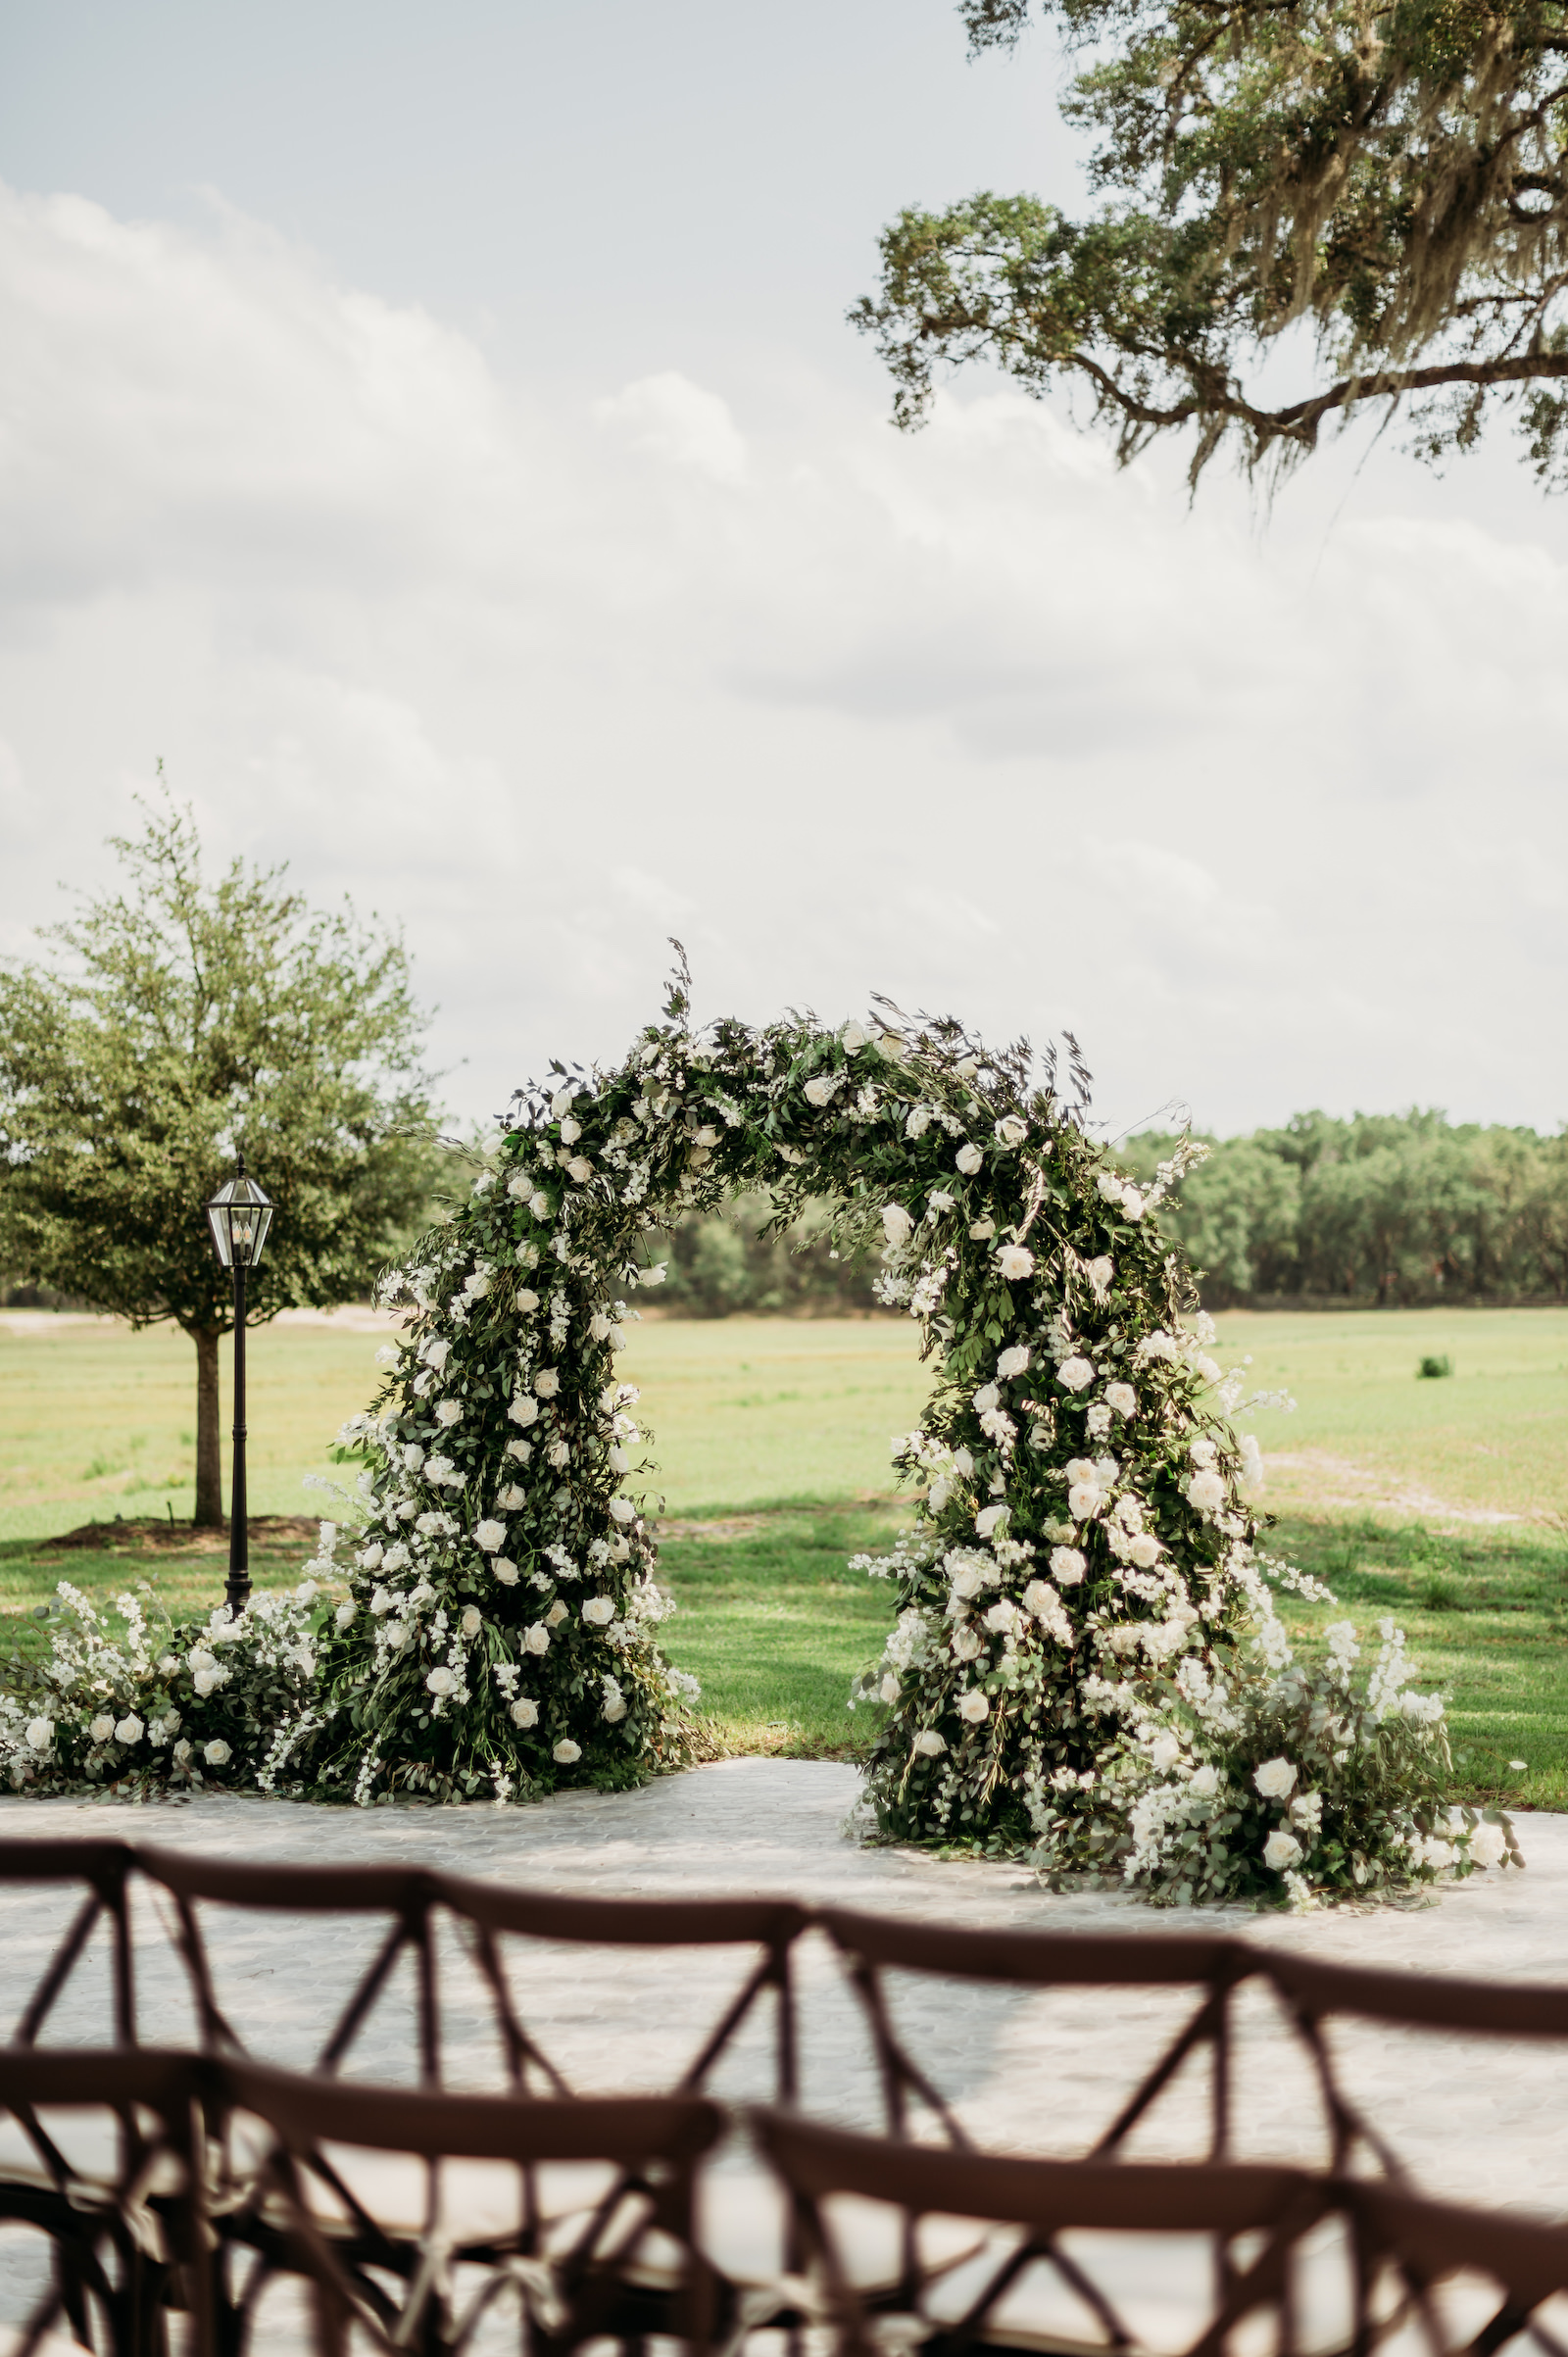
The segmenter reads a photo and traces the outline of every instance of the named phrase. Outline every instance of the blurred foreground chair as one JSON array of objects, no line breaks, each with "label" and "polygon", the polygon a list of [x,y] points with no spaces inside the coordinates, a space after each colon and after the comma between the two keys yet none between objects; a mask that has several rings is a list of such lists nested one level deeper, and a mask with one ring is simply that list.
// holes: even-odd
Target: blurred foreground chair
[{"label": "blurred foreground chair", "polygon": [[[4,2001],[19,2004],[10,2032],[11,2042],[25,2046],[36,2042],[73,1975],[81,1970],[95,1931],[103,1924],[109,1935],[108,2007],[98,2006],[95,2043],[137,2043],[134,1952],[127,1885],[137,1857],[132,1845],[116,1840],[21,1840],[0,1841],[0,1888],[16,1894],[8,1911],[8,1967]],[[48,1888],[79,1892],[79,1901],[34,1985],[27,1990],[17,1954],[26,1926],[20,1895]]]},{"label": "blurred foreground chair", "polygon": [[[1271,2167],[1023,2159],[861,2137],[774,2112],[753,2116],[758,2139],[792,2192],[808,2261],[799,2281],[780,2290],[837,2357],[887,2357],[920,2347],[934,2357],[1036,2350],[1043,2357],[1216,2357],[1228,2350],[1240,2357],[1371,2357],[1382,2350],[1425,2357],[1489,2357],[1522,2335],[1561,2357],[1560,2320],[1568,2284],[1568,2229],[1426,2203],[1398,2188]],[[868,2294],[858,2280],[856,2247],[875,2211],[898,2219],[909,2261],[895,2291]],[[975,2239],[955,2256],[954,2230],[962,2223]]]}]

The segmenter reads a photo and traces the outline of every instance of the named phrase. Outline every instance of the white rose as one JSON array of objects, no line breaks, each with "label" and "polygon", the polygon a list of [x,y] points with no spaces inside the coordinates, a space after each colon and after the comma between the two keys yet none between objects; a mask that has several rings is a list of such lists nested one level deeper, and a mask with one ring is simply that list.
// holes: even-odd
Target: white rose
[{"label": "white rose", "polygon": [[957,1150],[955,1159],[957,1168],[963,1175],[972,1176],[979,1172],[983,1165],[983,1154],[980,1149],[971,1142],[967,1142]]},{"label": "white rose", "polygon": [[1502,1863],[1507,1850],[1503,1830],[1497,1825],[1482,1821],[1472,1830],[1468,1845],[1471,1862],[1486,1869],[1498,1868]]},{"label": "white rose", "polygon": [[502,1522],[492,1519],[484,1519],[475,1526],[473,1535],[476,1543],[480,1548],[488,1552],[493,1552],[499,1549],[505,1542],[507,1534],[506,1527]]},{"label": "white rose", "polygon": [[1031,1351],[1027,1346],[1015,1345],[999,1353],[996,1372],[1000,1380],[1010,1381],[1027,1372],[1031,1362]]},{"label": "white rose", "polygon": [[1145,1207],[1144,1198],[1136,1187],[1129,1185],[1122,1190],[1121,1204],[1125,1214],[1131,1220],[1136,1221],[1142,1218]]},{"label": "white rose", "polygon": [[1100,1174],[1097,1183],[1100,1195],[1106,1203],[1119,1203],[1121,1199],[1124,1183],[1116,1174],[1106,1171]]},{"label": "white rose", "polygon": [[193,1684],[198,1697],[205,1698],[225,1681],[224,1674],[216,1667],[198,1670],[194,1673]]},{"label": "white rose", "polygon": [[590,1321],[589,1332],[592,1340],[601,1344],[607,1340],[613,1322],[607,1312],[602,1310],[594,1313]]},{"label": "white rose", "polygon": [[913,1229],[913,1222],[909,1213],[902,1204],[889,1203],[883,1207],[882,1222],[886,1239],[889,1246],[896,1249],[906,1245]]},{"label": "white rose", "polygon": [[568,1176],[578,1185],[585,1185],[593,1176],[592,1162],[580,1154],[572,1157],[565,1165]]},{"label": "white rose", "polygon": [[220,1767],[228,1763],[231,1757],[231,1750],[229,1744],[221,1739],[212,1739],[203,1745],[203,1757],[209,1766]]},{"label": "white rose", "polygon": [[558,1370],[551,1368],[540,1368],[535,1374],[533,1386],[535,1392],[540,1399],[548,1399],[556,1397],[560,1390],[560,1376]]},{"label": "white rose", "polygon": [[454,1690],[456,1682],[454,1674],[450,1668],[439,1665],[428,1672],[425,1681],[426,1689],[433,1694],[440,1696],[449,1694]]},{"label": "white rose", "polygon": [[1057,1383],[1075,1395],[1085,1389],[1095,1378],[1096,1371],[1092,1363],[1081,1355],[1074,1354],[1062,1362],[1057,1371]]},{"label": "white rose", "polygon": [[1160,1551],[1159,1542],[1152,1534],[1142,1532],[1132,1536],[1128,1549],[1130,1559],[1137,1568],[1151,1569],[1158,1559]]},{"label": "white rose", "polygon": [[1092,1518],[1102,1501],[1102,1495],[1097,1482],[1070,1485],[1067,1495],[1068,1513],[1076,1523]]},{"label": "white rose", "polygon": [[988,1698],[982,1691],[971,1689],[962,1695],[957,1706],[959,1717],[970,1725],[978,1725],[988,1717],[990,1707]]},{"label": "white rose", "polygon": [[1268,1868],[1282,1874],[1295,1865],[1303,1854],[1301,1844],[1295,1836],[1282,1830],[1275,1830],[1268,1838],[1263,1850],[1263,1861]]},{"label": "white rose", "polygon": [[552,1757],[557,1763],[566,1765],[575,1763],[581,1756],[580,1746],[570,1738],[560,1740],[553,1747]]},{"label": "white rose", "polygon": [[1022,1603],[1028,1612],[1038,1617],[1052,1613],[1059,1603],[1059,1597],[1050,1584],[1038,1578],[1030,1581],[1023,1591]]},{"label": "white rose", "polygon": [[988,1215],[971,1223],[968,1232],[971,1239],[977,1241],[988,1241],[996,1234],[996,1221]]},{"label": "white rose", "polygon": [[919,1731],[913,1739],[913,1751],[919,1756],[934,1757],[941,1755],[948,1748],[944,1737],[935,1729],[927,1728]]},{"label": "white rose", "polygon": [[172,1745],[172,1756],[176,1766],[182,1769],[186,1768],[192,1756],[192,1746],[188,1740],[182,1739]]},{"label": "white rose", "polygon": [[545,1616],[545,1626],[552,1630],[559,1626],[562,1621],[568,1617],[568,1608],[564,1600],[558,1596]]},{"label": "white rose", "polygon": [[1215,1796],[1219,1789],[1219,1774],[1212,1764],[1205,1763],[1196,1770],[1189,1782],[1189,1791],[1198,1797],[1208,1798]]},{"label": "white rose", "polygon": [[1086,1573],[1086,1558],[1079,1548],[1063,1546],[1058,1546],[1053,1548],[1050,1558],[1050,1567],[1058,1584],[1070,1586],[1082,1583]]},{"label": "white rose", "polygon": [[1156,1772],[1165,1774],[1176,1765],[1181,1755],[1181,1745],[1175,1735],[1169,1732],[1163,1732],[1154,1739],[1150,1748],[1150,1759]]},{"label": "white rose", "polygon": [[517,1565],[512,1560],[498,1555],[492,1559],[490,1567],[494,1576],[500,1583],[509,1587],[515,1585],[519,1577]]},{"label": "white rose", "polygon": [[405,1469],[417,1472],[424,1463],[425,1452],[422,1447],[416,1444],[411,1444],[404,1447],[402,1453]]},{"label": "white rose", "polygon": [[548,1652],[551,1641],[549,1631],[542,1622],[536,1622],[526,1629],[523,1636],[523,1644],[527,1651],[536,1655],[542,1655]]},{"label": "white rose", "polygon": [[851,1020],[844,1028],[840,1036],[846,1054],[854,1055],[868,1044],[870,1035],[858,1021]]},{"label": "white rose", "polygon": [[445,1428],[452,1428],[462,1417],[464,1412],[462,1403],[455,1399],[445,1398],[434,1403],[434,1412],[437,1422]]},{"label": "white rose", "polygon": [[128,1713],[113,1727],[114,1738],[121,1744],[130,1746],[139,1742],[144,1732],[144,1722],[133,1713]]},{"label": "white rose", "polygon": [[424,1344],[419,1352],[419,1360],[438,1373],[443,1371],[450,1353],[451,1346],[449,1339],[444,1337],[430,1337]]},{"label": "white rose", "polygon": [[642,1268],[638,1273],[640,1283],[645,1286],[652,1286],[662,1284],[665,1281],[666,1271],[666,1264],[658,1264]]},{"label": "white rose", "polygon": [[521,1392],[511,1402],[508,1412],[510,1419],[523,1427],[531,1426],[537,1419],[539,1412],[537,1400],[526,1392]]},{"label": "white rose", "polygon": [[477,1606],[470,1604],[464,1609],[460,1624],[461,1633],[464,1638],[470,1640],[478,1634],[482,1626],[482,1614]]},{"label": "white rose", "polygon": [[1217,1511],[1225,1503],[1225,1483],[1217,1471],[1203,1470],[1193,1475],[1187,1486],[1187,1496],[1194,1508],[1200,1513]]},{"label": "white rose", "polygon": [[1009,1114],[997,1123],[995,1134],[1000,1143],[1009,1149],[1014,1149],[1023,1144],[1028,1134],[1027,1123],[1016,1114]]},{"label": "white rose", "polygon": [[538,1716],[538,1707],[536,1702],[526,1697],[519,1697],[511,1704],[510,1715],[514,1724],[522,1729],[530,1728],[537,1724]]},{"label": "white rose", "polygon": [[1255,1770],[1252,1779],[1255,1788],[1261,1796],[1271,1799],[1285,1799],[1290,1795],[1296,1785],[1298,1772],[1296,1766],[1282,1756],[1261,1763]]},{"label": "white rose", "polygon": [[355,1601],[351,1598],[340,1604],[337,1608],[334,1616],[335,1624],[339,1631],[344,1631],[351,1625],[356,1616],[357,1608]]},{"label": "white rose", "polygon": [[817,1108],[825,1107],[832,1100],[839,1086],[839,1076],[835,1073],[815,1076],[805,1083],[804,1093],[808,1103]]},{"label": "white rose", "polygon": [[614,1520],[623,1525],[628,1525],[635,1520],[637,1510],[633,1502],[623,1498],[617,1497],[610,1499],[609,1510]]},{"label": "white rose", "polygon": [[973,1404],[977,1413],[983,1416],[997,1407],[1000,1402],[1000,1393],[996,1383],[986,1383],[973,1394]]},{"label": "white rose", "polygon": [[1132,1417],[1136,1411],[1137,1401],[1135,1392],[1131,1386],[1122,1382],[1112,1382],[1106,1385],[1103,1396],[1106,1404],[1124,1419]]},{"label": "white rose", "polygon": [[983,1539],[990,1540],[1005,1523],[1011,1510],[1004,1502],[983,1508],[976,1513],[974,1526],[977,1534]]},{"label": "white rose", "polygon": [[49,1719],[39,1716],[29,1721],[25,1728],[25,1740],[28,1746],[37,1753],[46,1753],[51,1747],[54,1735],[54,1725]]},{"label": "white rose", "polygon": [[538,1309],[540,1297],[531,1288],[523,1287],[518,1290],[515,1299],[515,1306],[519,1315],[526,1316]]},{"label": "white rose", "polygon": [[541,1191],[535,1190],[528,1199],[527,1207],[534,1217],[542,1221],[550,1216],[551,1208],[549,1198]]},{"label": "white rose", "polygon": [[931,1483],[928,1495],[928,1505],[932,1514],[939,1515],[944,1511],[952,1495],[952,1486],[946,1478],[939,1477]]},{"label": "white rose", "polygon": [[585,1600],[582,1606],[582,1619],[586,1624],[596,1627],[605,1627],[615,1617],[615,1603],[613,1597],[609,1596],[598,1596]]},{"label": "white rose", "polygon": [[101,1744],[108,1743],[115,1733],[113,1717],[107,1714],[99,1714],[90,1722],[89,1733],[91,1740],[94,1743]]},{"label": "white rose", "polygon": [[1085,1272],[1098,1301],[1103,1301],[1108,1296],[1114,1276],[1114,1263],[1108,1255],[1100,1255],[1085,1263]]},{"label": "white rose", "polygon": [[995,1634],[1004,1635],[1013,1628],[1016,1618],[1016,1607],[1007,1599],[1002,1598],[990,1606],[984,1616],[985,1626]]},{"label": "white rose", "polygon": [[560,1121],[560,1136],[563,1143],[568,1145],[575,1143],[582,1136],[581,1127],[574,1117],[568,1114]]}]

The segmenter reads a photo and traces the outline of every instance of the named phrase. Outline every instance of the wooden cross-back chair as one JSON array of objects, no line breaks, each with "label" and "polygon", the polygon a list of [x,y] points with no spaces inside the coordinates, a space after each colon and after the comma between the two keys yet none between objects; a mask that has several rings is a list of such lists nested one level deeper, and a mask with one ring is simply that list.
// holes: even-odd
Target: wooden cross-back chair
[{"label": "wooden cross-back chair", "polygon": [[[1276,2357],[1371,2357],[1399,2348],[1424,2357],[1490,2357],[1523,2334],[1550,2357],[1563,2357],[1562,2340],[1539,2313],[1568,2290],[1568,2228],[1428,2203],[1397,2187],[1270,2166],[1020,2158],[858,2136],[779,2112],[754,2114],[755,2134],[793,2196],[808,2263],[786,2293],[835,2357],[879,2357],[921,2349],[929,2356],[1130,2357],[1157,2349],[1165,2357],[1209,2357],[1270,2345]],[[868,2207],[894,2211],[911,2258],[896,2289],[868,2288],[858,2280],[857,2250]],[[953,2229],[965,2223],[969,2244],[955,2248]]]},{"label": "wooden cross-back chair", "polygon": [[130,1844],[115,1840],[21,1840],[0,1841],[0,1889],[54,1887],[80,1891],[79,1901],[40,1978],[23,2003],[11,2031],[11,2042],[25,2046],[37,2041],[72,1976],[81,1963],[100,1923],[109,1931],[110,2012],[97,2042],[137,2043],[134,1944],[129,1912],[128,1880],[137,1858]]},{"label": "wooden cross-back chair", "polygon": [[211,2238],[205,2228],[200,2139],[201,2059],[189,2053],[144,2048],[42,2048],[15,2043],[0,2048],[0,2224],[42,2238],[47,2250],[47,2280],[10,2343],[12,2357],[25,2357],[53,2341],[62,2323],[78,2345],[122,2357],[162,2357],[170,2308],[185,2311],[194,2357],[215,2357],[211,2327]]},{"label": "wooden cross-back chair", "polygon": [[958,1927],[826,1908],[815,1919],[835,1942],[864,2009],[879,2071],[886,2131],[897,2137],[909,2134],[912,2103],[925,2105],[952,2145],[966,2149],[974,2141],[894,2023],[886,1981],[891,1972],[1035,1989],[1164,1988],[1194,1991],[1194,2011],[1091,2148],[1096,2155],[1115,2153],[1192,2054],[1207,2049],[1210,2058],[1209,2161],[1225,2159],[1232,2134],[1231,2001],[1235,1989],[1261,1969],[1264,1959],[1232,1937],[1196,1935],[1112,1935]]},{"label": "wooden cross-back chair", "polygon": [[[695,2166],[723,2131],[724,2114],[701,2096],[536,2099],[374,2087],[297,2077],[227,2057],[206,2064],[225,2118],[220,2195],[212,2204],[223,2256],[213,2272],[219,2347],[225,2357],[270,2345],[265,2297],[284,2278],[309,2292],[314,2349],[333,2357],[352,2346],[452,2357],[469,2348],[499,2301],[516,2304],[520,2344],[539,2357],[555,2357],[600,2336],[637,2344],[650,2333],[670,2334],[701,2357],[712,2335],[717,2285],[693,2234]],[[540,2214],[533,2193],[541,2174],[583,2178],[577,2200]],[[433,2175],[443,2191],[433,2210],[418,2195]]]},{"label": "wooden cross-back chair", "polygon": [[787,1899],[627,1899],[554,1893],[446,1875],[420,1867],[372,1864],[322,1865],[239,1861],[148,1847],[137,1853],[142,1872],[172,1897],[204,2042],[217,2051],[244,2052],[245,2043],[220,2003],[200,1911],[204,1903],[320,1916],[382,1915],[391,1920],[314,2064],[324,2073],[338,2070],[405,1950],[415,1958],[419,2075],[424,2084],[438,2086],[446,2076],[436,1930],[446,1917],[464,1941],[484,1987],[509,2079],[521,2092],[566,2095],[574,2090],[534,2029],[519,2017],[501,1950],[506,1938],[609,1948],[755,1947],[758,1958],[675,2083],[675,2091],[700,2090],[764,1993],[774,1997],[774,2097],[790,2102],[796,2093],[797,2036],[791,1949],[808,1920],[806,1909]]},{"label": "wooden cross-back chair", "polygon": [[[1407,2177],[1409,2167],[1348,2086],[1346,2066],[1334,2056],[1330,2033],[1335,2020],[1347,2018],[1432,2033],[1436,2037],[1511,2038],[1568,2044],[1568,1986],[1475,1981],[1456,1976],[1349,1966],[1272,1948],[1259,1952],[1259,1963],[1312,2055],[1333,2138],[1332,2169],[1343,2173],[1364,2154],[1395,2181]],[[1434,2052],[1433,2068],[1442,2069],[1443,2055]]]}]

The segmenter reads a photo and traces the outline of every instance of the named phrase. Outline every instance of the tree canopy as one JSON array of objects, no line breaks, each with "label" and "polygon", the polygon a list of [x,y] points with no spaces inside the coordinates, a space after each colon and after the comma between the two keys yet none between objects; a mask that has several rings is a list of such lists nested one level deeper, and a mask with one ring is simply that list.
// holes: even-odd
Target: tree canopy
[{"label": "tree canopy", "polygon": [[[1508,409],[1544,486],[1568,482],[1568,7],[1563,0],[1042,0],[1081,62],[1062,106],[1067,121],[1094,135],[1091,180],[1104,202],[1081,221],[1031,196],[980,192],[941,213],[908,208],[882,234],[882,286],[850,314],[874,338],[896,380],[896,421],[919,424],[941,368],[986,357],[1038,395],[1058,383],[1084,385],[1123,463],[1157,436],[1193,429],[1190,480],[1226,445],[1248,466],[1289,464],[1314,449],[1324,422],[1379,404],[1406,409],[1419,454],[1434,460],[1474,446],[1490,404]],[[973,54],[1011,46],[1026,27],[1031,0],[963,0]],[[1306,380],[1285,400],[1276,392],[1293,369]]]},{"label": "tree canopy", "polygon": [[423,1026],[401,939],[361,924],[349,908],[315,913],[276,870],[250,869],[238,859],[214,883],[204,880],[194,820],[169,803],[147,810],[140,836],[111,839],[124,872],[122,890],[88,901],[75,919],[41,929],[62,956],[0,973],[0,1265],[143,1325],[172,1319],[196,1340],[198,1354],[197,1521],[220,1521],[217,1346],[231,1321],[230,1281],[213,1253],[204,1209],[240,1147],[277,1206],[264,1261],[248,1287],[248,1316],[267,1321],[287,1305],[329,1306],[362,1293],[423,1209],[429,1172],[430,1083],[419,1062]]}]

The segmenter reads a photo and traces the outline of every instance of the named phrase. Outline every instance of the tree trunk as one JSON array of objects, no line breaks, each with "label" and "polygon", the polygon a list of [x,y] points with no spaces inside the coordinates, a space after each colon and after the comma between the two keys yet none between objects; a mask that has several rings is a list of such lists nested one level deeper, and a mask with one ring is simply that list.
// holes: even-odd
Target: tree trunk
[{"label": "tree trunk", "polygon": [[219,1347],[221,1330],[216,1327],[189,1328],[197,1350],[197,1422],[194,1524],[199,1527],[223,1528],[224,1521],[222,1507]]}]

